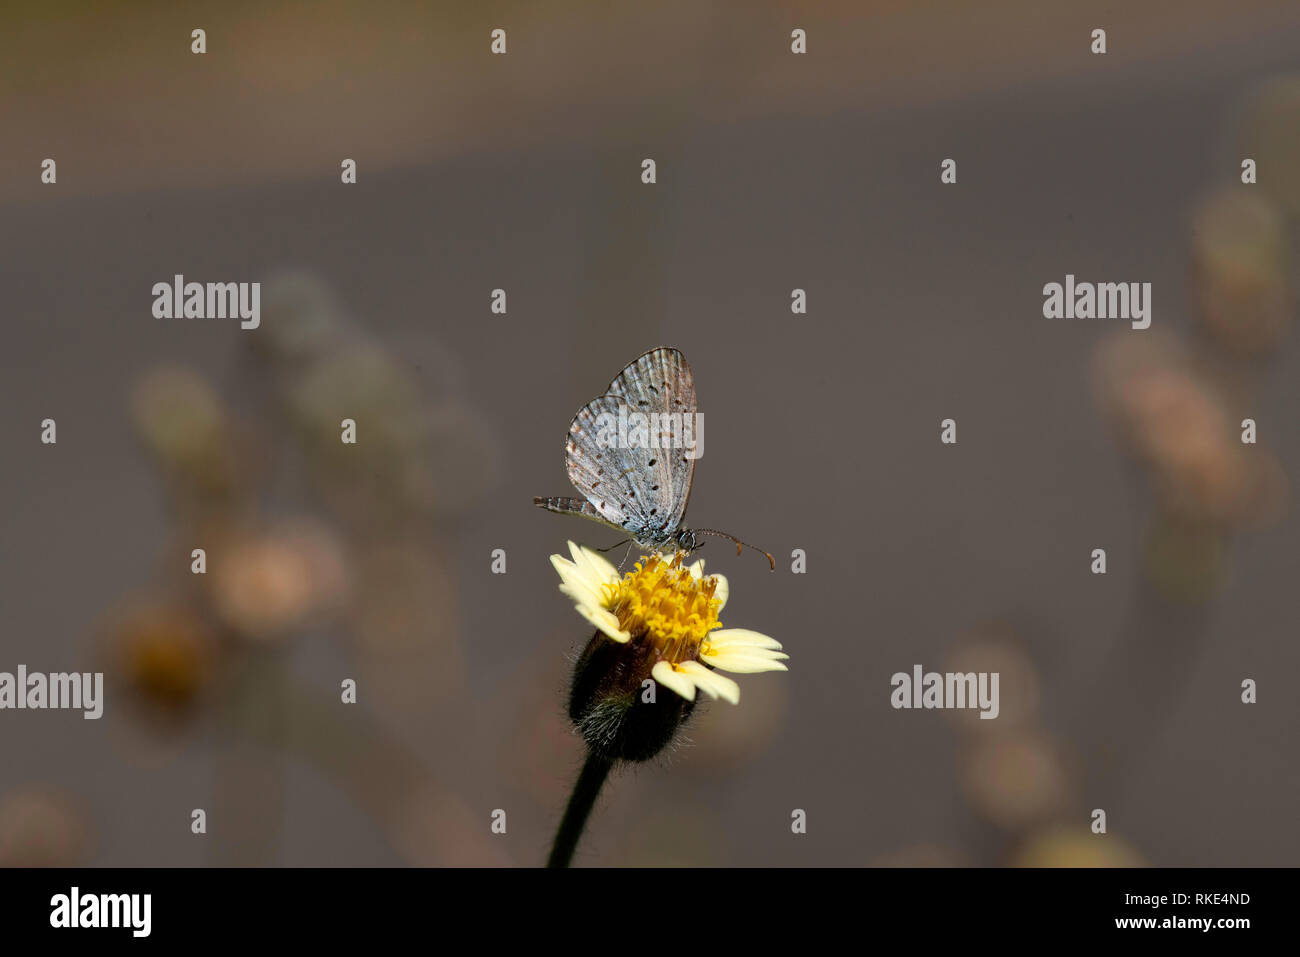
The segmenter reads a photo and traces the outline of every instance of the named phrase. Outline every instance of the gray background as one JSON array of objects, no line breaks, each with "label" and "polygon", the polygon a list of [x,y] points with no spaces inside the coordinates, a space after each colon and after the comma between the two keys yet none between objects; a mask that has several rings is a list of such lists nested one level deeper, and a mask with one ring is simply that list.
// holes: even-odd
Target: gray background
[{"label": "gray background", "polygon": [[[0,712],[0,845],[12,863],[535,864],[541,861],[582,752],[561,719],[567,660],[588,637],[545,560],[571,537],[606,546],[612,535],[532,508],[532,495],[570,494],[560,454],[569,417],[630,359],[658,343],[678,346],[692,363],[708,431],[689,512],[692,523],[729,530],[776,553],[778,574],[713,542],[702,555],[733,582],[725,623],[776,635],[791,655],[790,673],[741,677],[741,706],[704,708],[673,757],[617,777],[578,856],[589,864],[1004,864],[1048,832],[1108,843],[1104,852],[1064,844],[1051,863],[1140,861],[1160,865],[1296,864],[1300,780],[1292,674],[1297,673],[1294,516],[1228,538],[1227,567],[1201,602],[1173,605],[1153,593],[1141,566],[1152,488],[1116,443],[1091,389],[1090,364],[1107,336],[1199,335],[1187,285],[1190,214],[1207,190],[1237,181],[1234,119],[1255,85],[1294,67],[1300,32],[1293,4],[1080,5],[838,4],[615,5],[575,4],[222,6],[183,15],[162,4],[99,9],[19,4],[6,13],[0,173],[0,288],[4,289],[1,670],[104,669],[104,616],[128,594],[166,582],[179,521],[131,427],[130,388],[161,361],[203,373],[239,416],[278,444],[249,337],[234,324],[153,320],[149,287],[170,277],[267,282],[290,269],[324,282],[371,341],[391,351],[434,409],[450,395],[482,428],[491,453],[434,508],[438,643],[389,654],[350,642],[346,619],[307,628],[280,646],[277,678],[359,733],[353,758],[329,760],[340,739],[272,686],[273,709],[233,719],[223,683],[176,725],[140,722],[114,687],[98,723],[70,713]],[[964,783],[982,740],[1009,730],[889,706],[889,676],[918,662],[933,669],[988,630],[1010,635],[1040,688],[1031,728],[1063,769],[1060,796],[1009,826]],[[1153,330],[1043,320],[1041,286],[1066,275],[1154,284]],[[1293,335],[1250,373],[1260,430],[1287,475],[1300,474],[1295,418],[1300,358]],[[263,514],[327,514],[295,476],[264,499]],[[15,794],[56,809],[39,826],[12,822]],[[264,667],[264,651],[232,653],[223,674]],[[488,29],[509,28],[509,56],[487,56]],[[337,704],[339,680],[360,679],[356,710]],[[788,54],[792,26],[810,30],[808,57]],[[1112,833],[1092,838],[1087,813],[1105,807]],[[1111,53],[1088,54],[1091,27],[1107,27]],[[1238,703],[1242,677],[1262,682],[1257,706]],[[939,445],[939,420],[958,419],[959,445]],[[188,53],[190,27],[208,29],[208,55]],[[359,184],[337,182],[341,157],[359,160]],[[809,315],[789,314],[791,288],[808,289]],[[1088,574],[1089,552],[1107,548],[1109,575]],[[939,184],[939,161],[958,159],[959,185]],[[58,419],[58,446],[38,444],[43,417]],[[38,183],[45,155],[59,160],[58,186]],[[192,807],[209,809],[208,835],[189,833]],[[658,160],[658,185],[639,184],[641,157]],[[508,316],[488,313],[493,287],[509,291]],[[508,550],[508,575],[488,574],[494,547]],[[788,573],[791,548],[807,550],[808,574]],[[791,808],[808,810],[808,834],[790,834]],[[1012,796],[1029,770],[1013,762],[1003,781]],[[488,833],[494,808],[508,811],[508,835]]]}]

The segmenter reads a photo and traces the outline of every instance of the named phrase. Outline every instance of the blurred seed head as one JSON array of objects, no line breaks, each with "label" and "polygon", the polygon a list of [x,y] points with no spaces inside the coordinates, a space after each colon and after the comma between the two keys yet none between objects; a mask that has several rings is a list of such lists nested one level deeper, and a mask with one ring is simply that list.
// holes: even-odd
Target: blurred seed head
[{"label": "blurred seed head", "polygon": [[[416,387],[384,350],[367,344],[352,343],[310,364],[291,384],[288,394],[291,421],[311,459],[312,479],[322,488],[333,509],[357,528],[375,528],[406,520],[411,514],[424,515],[432,511],[435,488],[430,472],[429,422]],[[341,442],[341,423],[345,418],[356,421],[357,444],[351,445]]]},{"label": "blurred seed head", "polygon": [[348,327],[339,303],[328,284],[310,273],[298,272],[274,276],[263,285],[262,308],[262,322],[258,335],[248,337],[251,345],[272,360],[291,368],[300,366],[320,357],[341,344],[348,334]]},{"label": "blurred seed head", "polygon": [[1092,834],[1086,823],[1075,827],[1054,826],[1045,828],[1028,838],[1012,858],[1012,865],[1020,867],[1139,867],[1144,863],[1136,851],[1121,838],[1113,834]]},{"label": "blurred seed head", "polygon": [[[399,360],[405,353],[369,340],[345,316],[326,282],[306,273],[284,275],[266,284],[264,334],[253,338],[276,364],[289,421],[311,458],[312,476],[331,508],[357,528],[375,527],[431,513],[434,506],[446,510],[462,508],[489,493],[498,481],[502,456],[494,427],[459,401],[461,378],[458,363],[425,334],[411,348],[421,357],[418,373]],[[341,422],[346,418],[357,422],[359,448],[340,442]]]},{"label": "blurred seed head", "polygon": [[350,417],[366,425],[364,440],[368,445],[389,454],[409,449],[421,441],[418,417],[420,397],[413,384],[380,347],[355,342],[314,362],[294,384],[290,393],[291,408],[310,443],[333,452],[340,452],[339,427],[341,419]]},{"label": "blurred seed head", "polygon": [[1293,217],[1300,216],[1300,180],[1295,171],[1300,169],[1300,75],[1293,74],[1274,78],[1260,85],[1246,100],[1241,125],[1241,154],[1256,159],[1259,170],[1258,189],[1267,193]]},{"label": "blurred seed head", "polygon": [[1226,522],[1240,513],[1249,483],[1249,471],[1222,403],[1206,384],[1186,372],[1166,368],[1128,382],[1124,396],[1142,451],[1154,472],[1160,496],[1169,510]]},{"label": "blurred seed head", "polygon": [[171,478],[185,488],[202,495],[225,495],[239,484],[241,470],[235,436],[220,397],[205,379],[193,370],[175,366],[163,366],[150,371],[133,388],[131,398],[132,417],[138,435],[147,450]]},{"label": "blurred seed head", "polygon": [[1038,670],[1011,627],[1002,622],[990,622],[964,635],[949,651],[945,670],[957,673],[999,673],[999,717],[992,721],[980,718],[978,709],[954,709],[946,712],[957,725],[973,734],[990,735],[1031,725],[1037,720],[1040,697],[1040,680]]},{"label": "blurred seed head", "polygon": [[59,867],[84,866],[89,856],[89,823],[85,815],[63,794],[47,789],[28,787],[7,792],[0,800],[0,867]]},{"label": "blurred seed head", "polygon": [[1286,335],[1296,305],[1287,267],[1291,257],[1283,214],[1260,190],[1239,186],[1219,191],[1202,202],[1194,214],[1192,235],[1193,291],[1201,317],[1216,340],[1238,354],[1256,354],[1276,347]]},{"label": "blurred seed head", "polygon": [[1018,831],[1049,818],[1063,807],[1068,794],[1068,777],[1056,747],[1044,734],[1021,729],[984,740],[975,740],[962,757],[961,787],[969,803],[983,816],[1005,830]]},{"label": "blurred seed head", "polygon": [[1095,370],[1100,401],[1112,420],[1122,443],[1147,467],[1163,510],[1204,522],[1230,524],[1241,520],[1252,511],[1251,492],[1258,487],[1239,435],[1220,394],[1192,370],[1180,346],[1159,338],[1143,343],[1136,336],[1110,340],[1099,350]]},{"label": "blurred seed head", "polygon": [[278,524],[261,535],[233,539],[209,557],[213,608],[221,621],[239,636],[257,642],[280,640],[338,610],[346,599],[350,585],[347,561],[342,544],[330,530],[316,522],[300,520]]},{"label": "blurred seed head", "polygon": [[114,664],[111,672],[123,680],[133,701],[153,719],[172,721],[191,712],[214,680],[219,656],[218,645],[212,632],[192,609],[164,598],[138,598],[130,601],[114,613],[108,630]]}]

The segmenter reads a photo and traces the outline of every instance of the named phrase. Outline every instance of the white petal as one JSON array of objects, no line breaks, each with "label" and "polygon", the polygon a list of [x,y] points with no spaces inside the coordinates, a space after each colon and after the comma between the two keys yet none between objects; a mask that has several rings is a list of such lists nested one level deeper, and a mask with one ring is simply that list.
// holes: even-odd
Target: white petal
[{"label": "white petal", "polygon": [[719,602],[719,614],[725,606],[729,597],[729,584],[727,578],[720,574],[714,574],[712,577],[717,580],[714,596]]},{"label": "white petal", "polygon": [[557,555],[552,555],[552,563],[562,580],[560,591],[577,601],[599,607],[605,604],[605,596],[602,590],[583,569]]},{"label": "white petal", "polygon": [[571,540],[567,540],[567,544],[574,564],[581,564],[584,560],[582,548]]},{"label": "white petal", "polygon": [[589,550],[570,541],[568,544],[573,558],[572,566],[575,574],[579,575],[593,590],[600,591],[600,586],[610,580],[607,573],[608,569],[603,565],[593,560],[593,554]]},{"label": "white petal", "polygon": [[575,604],[575,609],[588,621],[595,626],[608,637],[620,643],[625,643],[631,638],[630,633],[619,629],[617,617],[605,609],[582,604]]},{"label": "white petal", "polygon": [[601,554],[584,546],[577,546],[570,542],[570,549],[575,556],[575,560],[589,571],[592,580],[600,584],[617,583],[620,579],[617,569]]},{"label": "white petal", "polygon": [[587,576],[579,566],[557,554],[552,554],[550,559],[553,566],[563,581],[568,582],[579,582],[585,585],[587,581]]},{"label": "white petal", "polygon": [[584,586],[561,583],[559,590],[576,604],[585,606],[594,609],[600,609],[604,607],[602,600],[588,590]]},{"label": "white petal", "polygon": [[693,577],[697,580],[703,578],[703,571],[705,563],[703,559],[699,559],[688,567],[688,570]]},{"label": "white petal", "polygon": [[730,648],[782,649],[782,644],[771,637],[751,630],[735,628],[724,628],[711,632],[708,636],[708,642],[716,648],[724,646]]},{"label": "white petal", "polygon": [[724,648],[700,652],[700,658],[710,665],[735,673],[757,673],[771,671],[784,671],[788,670],[785,664],[773,657],[762,656],[760,651],[745,652],[741,651],[734,651]]},{"label": "white petal", "polygon": [[579,568],[569,563],[562,566],[556,566],[554,570],[560,572],[560,590],[566,594],[572,592],[589,596],[593,605],[604,605],[604,590]]},{"label": "white petal", "polygon": [[659,661],[652,670],[652,677],[659,684],[675,692],[688,701],[695,700],[695,683],[686,674],[674,670],[672,665],[666,661]]},{"label": "white petal", "polygon": [[738,704],[740,695],[739,686],[732,679],[717,674],[695,661],[686,661],[679,665],[680,670],[687,673],[699,688],[714,698],[720,698],[733,704]]},{"label": "white petal", "polygon": [[790,657],[787,653],[771,649],[739,644],[715,643],[706,638],[701,646],[710,654],[719,655],[733,655],[743,657],[761,658],[772,660],[785,660]]},{"label": "white petal", "polygon": [[789,654],[768,649],[727,646],[713,646],[706,641],[702,646],[703,651],[710,657],[719,656],[761,660],[780,661],[789,659]]}]

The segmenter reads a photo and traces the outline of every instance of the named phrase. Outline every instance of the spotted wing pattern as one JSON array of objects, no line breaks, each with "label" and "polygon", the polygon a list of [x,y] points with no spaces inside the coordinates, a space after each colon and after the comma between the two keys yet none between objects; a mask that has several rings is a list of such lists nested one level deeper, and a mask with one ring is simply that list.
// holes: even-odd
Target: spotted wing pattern
[{"label": "spotted wing pattern", "polygon": [[[696,416],[697,409],[693,372],[681,352],[671,347],[659,347],[645,353],[627,366],[607,387],[606,394],[625,397],[631,410],[672,416]],[[660,486],[654,496],[668,511],[666,530],[671,533],[680,527],[685,516],[693,481],[695,459],[687,454],[687,449],[668,447],[640,456],[643,466],[643,485]],[[659,494],[665,489],[670,491],[666,498]]]},{"label": "spotted wing pattern", "polygon": [[[550,510],[579,514],[618,527],[643,544],[660,544],[673,536],[683,522],[693,479],[694,461],[685,448],[661,441],[659,449],[625,441],[619,425],[635,413],[659,418],[661,439],[665,420],[681,435],[682,416],[695,416],[696,404],[693,375],[682,354],[674,349],[660,347],[637,358],[613,379],[605,393],[591,401],[574,416],[566,443],[566,469],[573,485],[587,500],[586,508],[575,499],[536,499],[535,503]],[[637,420],[630,419],[633,432]]]}]

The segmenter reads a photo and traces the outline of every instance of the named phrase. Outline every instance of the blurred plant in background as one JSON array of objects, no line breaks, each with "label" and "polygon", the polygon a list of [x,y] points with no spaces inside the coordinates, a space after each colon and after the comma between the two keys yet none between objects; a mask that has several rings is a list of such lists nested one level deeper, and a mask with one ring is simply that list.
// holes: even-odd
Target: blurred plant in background
[{"label": "blurred plant in background", "polygon": [[[195,370],[168,364],[142,376],[131,394],[131,411],[139,441],[162,477],[175,524],[164,548],[158,582],[125,599],[104,617],[104,652],[146,735],[182,735],[199,719],[213,722],[223,743],[215,806],[237,835],[215,846],[222,863],[262,863],[273,854],[279,827],[284,760],[290,753],[330,775],[385,829],[398,852],[418,863],[505,862],[504,854],[456,823],[471,812],[453,788],[432,778],[419,755],[393,739],[386,726],[432,709],[455,709],[467,685],[460,670],[455,581],[435,533],[440,522],[492,491],[501,467],[494,430],[461,402],[451,360],[434,370],[432,404],[402,362],[351,324],[322,281],[297,273],[265,283],[263,324],[253,343],[247,387],[235,404]],[[405,694],[366,686],[366,706],[341,706],[339,688],[308,685],[295,677],[291,657],[297,643],[339,637],[353,663],[340,678],[365,674],[368,662],[401,657],[403,666],[371,669],[405,682]],[[341,442],[343,419],[357,422],[357,445]],[[315,509],[300,515],[304,500]]]},{"label": "blurred plant in background", "polygon": [[1103,840],[1091,832],[1086,780],[1070,745],[1048,729],[1039,708],[1043,680],[1020,629],[1003,620],[980,626],[954,643],[946,668],[959,673],[987,671],[999,673],[1001,711],[996,721],[981,720],[975,711],[948,712],[966,740],[959,752],[959,777],[962,796],[975,817],[971,849],[982,863],[1024,866],[1129,866],[1143,863],[1120,834],[1107,833]]},{"label": "blurred plant in background", "polygon": [[[492,431],[464,401],[454,362],[436,358],[414,374],[399,354],[362,333],[319,277],[300,273],[263,286],[264,317],[241,377],[214,381],[185,366],[162,366],[140,379],[130,401],[141,443],[160,473],[174,520],[156,575],[105,613],[99,646],[148,743],[187,740],[210,728],[234,756],[221,783],[254,854],[273,854],[283,763],[298,757],[340,784],[410,862],[447,864],[502,861],[471,809],[475,769],[457,768],[434,781],[427,755],[463,753],[465,679],[455,563],[443,546],[460,510],[474,506],[500,469]],[[623,202],[621,158],[647,141],[682,160],[681,195],[704,206],[706,129],[738,129],[750,117],[848,119],[880,108],[903,114],[925,104],[1072,74],[1096,92],[1095,60],[1060,55],[1070,4],[1046,17],[1034,43],[974,43],[968,19],[905,3],[883,11],[842,3],[810,9],[782,0],[748,33],[729,9],[683,5],[647,20],[592,16],[585,1],[556,12],[511,5],[512,55],[502,64],[483,56],[484,22],[472,10],[336,11],[304,32],[299,10],[229,9],[225,45],[244,80],[258,80],[259,109],[242,110],[217,71],[191,71],[158,85],[153,57],[175,38],[168,17],[143,16],[126,32],[105,9],[87,19],[31,15],[11,34],[15,142],[65,142],[64,151],[96,158],[59,186],[61,195],[297,178],[355,115],[369,138],[367,173],[489,153],[526,156],[567,143],[604,153],[575,225],[585,262],[576,314],[621,316],[655,329],[683,281],[672,234],[656,228],[672,207]],[[1282,410],[1257,406],[1271,357],[1286,345],[1295,307],[1295,222],[1300,203],[1300,77],[1280,77],[1247,97],[1221,175],[1229,181],[1191,210],[1187,272],[1195,334],[1124,333],[1096,353],[1097,398],[1153,505],[1142,555],[1144,582],[1127,625],[1095,679],[1115,711],[1094,733],[1130,728],[1134,739],[1091,741],[1089,717],[1017,707],[1074,687],[1078,679],[1047,674],[1031,628],[975,629],[954,648],[955,667],[1003,670],[1003,712],[997,721],[961,721],[954,779],[977,826],[950,845],[919,843],[889,858],[901,863],[1121,863],[1141,858],[1114,836],[1102,845],[1081,826],[1105,770],[1129,753],[1196,664],[1213,600],[1230,576],[1234,536],[1274,526],[1289,505],[1288,478],[1268,444]],[[572,745],[545,686],[560,663],[540,650],[493,690],[518,710],[502,737],[504,780],[549,808],[566,783],[561,767]],[[1167,88],[1181,49],[1215,65],[1203,75],[1191,67],[1189,97],[1241,52],[1240,36],[1285,18],[1275,11],[1179,4],[1180,29],[1170,31],[1168,9],[1134,10],[1125,55],[1158,65],[1141,75]],[[0,864],[82,862],[89,852],[90,822],[56,790],[0,792]],[[740,767],[769,744],[791,704],[786,684],[757,686],[743,716],[718,707],[680,758],[685,768]],[[727,800],[675,820],[644,812],[618,853],[664,863],[727,858]],[[364,702],[339,721],[338,687],[302,681],[297,652],[325,641],[361,680]],[[574,336],[574,371],[618,361],[623,346],[606,336]],[[198,108],[169,114],[174,135],[146,141],[115,134],[166,108],[178,95]],[[1020,35],[1029,3],[981,7],[981,26],[994,35]],[[892,232],[838,231],[825,232],[857,263]],[[402,743],[403,719],[435,712],[449,739]],[[796,8],[814,40],[815,58],[787,57],[784,44]],[[2,188],[21,198],[34,180],[19,149]],[[854,18],[869,24],[876,52],[864,61],[848,44]],[[338,441],[341,418],[358,420],[364,461]],[[1259,185],[1230,182],[1242,156],[1259,161]],[[1248,415],[1261,423],[1261,445],[1241,444],[1239,422]],[[249,143],[239,162],[195,142]],[[1150,693],[1143,710],[1120,715],[1132,685]],[[523,103],[548,123],[501,122]],[[190,574],[192,548],[207,549],[207,575]],[[79,73],[49,54],[70,44]],[[651,798],[632,795],[619,803],[649,813]],[[815,256],[822,230],[809,226],[803,245]],[[547,44],[516,42],[544,28]],[[916,38],[934,55],[916,58]]]},{"label": "blurred plant in background", "polygon": [[162,731],[186,725],[192,712],[200,708],[215,686],[224,648],[203,614],[190,601],[164,594],[153,595],[141,594],[125,600],[113,611],[104,629],[110,659],[104,666],[105,675],[125,685],[123,698],[136,709],[136,717]]},{"label": "blurred plant in background", "polygon": [[[1233,535],[1276,525],[1289,509],[1289,479],[1265,437],[1282,420],[1258,403],[1269,357],[1285,343],[1297,309],[1295,242],[1300,193],[1290,172],[1300,168],[1300,77],[1284,77],[1265,84],[1245,99],[1239,142],[1230,153],[1257,161],[1259,183],[1236,183],[1213,190],[1197,203],[1190,218],[1188,287],[1198,324],[1188,336],[1164,330],[1119,333],[1099,344],[1092,361],[1094,395],[1118,443],[1139,467],[1154,502],[1142,552],[1143,583],[1124,631],[1080,698],[1107,701],[1113,720],[1101,729],[1083,713],[1066,727],[1073,746],[1048,730],[1037,707],[1042,679],[1017,630],[1003,622],[979,627],[954,643],[948,666],[954,672],[999,672],[1003,710],[996,721],[980,721],[976,712],[950,712],[965,740],[957,752],[961,795],[975,818],[959,848],[908,847],[880,861],[889,864],[1004,863],[1020,866],[1135,866],[1143,856],[1120,835],[1090,833],[1088,812],[1099,802],[1114,810],[1123,769],[1136,760],[1177,697],[1206,634],[1203,606],[1212,601],[1227,577]],[[1243,443],[1244,419],[1256,420],[1257,442]]]},{"label": "blurred plant in background", "polygon": [[[972,801],[1006,824],[1015,816],[1027,825],[1032,814],[1063,806],[1069,817],[1040,813],[1041,821],[1021,833],[1009,862],[1025,866],[1118,866],[1141,863],[1141,855],[1115,834],[1098,841],[1084,826],[1088,809],[1100,804],[1111,813],[1122,798],[1122,780],[1173,712],[1209,634],[1205,606],[1214,600],[1227,577],[1233,535],[1277,524],[1289,508],[1289,480],[1265,438],[1280,420],[1259,404],[1268,356],[1283,345],[1296,308],[1293,232],[1300,205],[1290,178],[1277,172],[1300,167],[1300,80],[1286,77],[1266,84],[1246,99],[1243,141],[1229,153],[1254,159],[1262,172],[1258,184],[1236,183],[1213,190],[1192,210],[1189,246],[1189,292],[1199,325],[1189,336],[1163,331],[1119,335],[1099,345],[1093,363],[1095,395],[1120,444],[1144,473],[1154,502],[1142,554],[1143,579],[1126,623],[1080,700],[1107,701],[1111,727],[1128,729],[1119,735],[1080,713],[1072,724],[1078,757],[1066,769],[1047,739],[1035,734],[983,759],[970,781]],[[1256,421],[1256,442],[1243,442],[1247,418]]]},{"label": "blurred plant in background", "polygon": [[1288,266],[1291,256],[1284,210],[1259,190],[1240,185],[1221,189],[1208,196],[1195,211],[1192,229],[1192,291],[1200,317],[1218,346],[1239,357],[1263,356],[1280,345],[1290,327],[1295,306],[1294,290],[1288,279]]},{"label": "blurred plant in background", "polygon": [[68,795],[61,791],[45,788],[27,787],[0,794],[0,867],[83,867],[89,862],[93,841],[90,821],[84,810]]},{"label": "blurred plant in background", "polygon": [[[1284,77],[1266,83],[1246,98],[1238,141],[1231,154],[1256,161],[1258,183],[1235,183],[1212,190],[1192,211],[1189,247],[1189,291],[1201,334],[1184,337],[1173,334],[1122,335],[1103,344],[1094,359],[1097,401],[1113,424],[1119,441],[1147,473],[1156,502],[1144,552],[1148,581],[1162,594],[1177,601],[1197,603],[1211,599],[1224,579],[1230,535],[1240,530],[1265,528],[1281,520],[1289,505],[1289,480],[1265,438],[1278,420],[1258,406],[1259,386],[1267,374],[1266,359],[1285,342],[1296,308],[1294,231],[1300,203],[1290,171],[1300,168],[1300,78]],[[1242,440],[1245,419],[1254,419],[1262,437],[1250,445]]]}]

